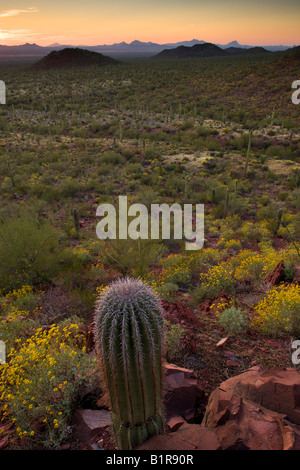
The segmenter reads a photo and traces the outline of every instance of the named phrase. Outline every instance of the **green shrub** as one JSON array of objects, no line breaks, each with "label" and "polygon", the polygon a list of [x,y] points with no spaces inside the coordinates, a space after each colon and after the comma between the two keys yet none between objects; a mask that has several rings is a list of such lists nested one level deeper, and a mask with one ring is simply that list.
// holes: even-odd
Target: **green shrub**
[{"label": "green shrub", "polygon": [[65,252],[61,248],[57,233],[47,220],[41,223],[37,219],[25,216],[21,216],[6,220],[0,226],[0,289],[8,289],[17,287],[26,283],[33,283],[52,280],[58,273],[67,259]]},{"label": "green shrub", "polygon": [[248,323],[247,318],[244,312],[234,307],[229,307],[231,308],[226,309],[220,314],[219,318],[219,322],[222,327],[228,332],[234,334],[242,333],[246,331],[249,327]]},{"label": "green shrub", "polygon": [[166,357],[169,362],[171,362],[175,361],[178,354],[180,353],[182,342],[183,336],[184,338],[185,331],[180,325],[174,324],[169,323],[171,322],[166,322],[167,331],[166,334]]}]

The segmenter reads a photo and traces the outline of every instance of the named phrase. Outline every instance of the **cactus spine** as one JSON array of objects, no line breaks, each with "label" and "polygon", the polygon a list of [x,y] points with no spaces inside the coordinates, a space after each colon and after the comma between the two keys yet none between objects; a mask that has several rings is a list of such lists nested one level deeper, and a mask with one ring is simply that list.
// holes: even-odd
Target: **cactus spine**
[{"label": "cactus spine", "polygon": [[125,278],[114,282],[98,298],[95,315],[95,336],[102,377],[110,402],[114,432],[119,449],[126,450],[135,448],[152,436],[163,433],[162,384],[162,360],[164,344],[164,325],[163,312],[157,296],[148,285],[141,281],[136,279]]}]

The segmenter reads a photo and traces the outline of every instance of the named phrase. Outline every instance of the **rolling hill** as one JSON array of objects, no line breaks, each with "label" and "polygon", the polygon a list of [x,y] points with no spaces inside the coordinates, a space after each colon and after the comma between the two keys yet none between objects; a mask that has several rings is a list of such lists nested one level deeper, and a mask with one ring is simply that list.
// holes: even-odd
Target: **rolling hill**
[{"label": "rolling hill", "polygon": [[31,68],[35,70],[45,70],[61,68],[83,67],[94,66],[102,66],[114,64],[118,63],[116,60],[106,56],[99,53],[94,52],[78,48],[67,48],[60,51],[54,51],[50,53],[32,66]]}]

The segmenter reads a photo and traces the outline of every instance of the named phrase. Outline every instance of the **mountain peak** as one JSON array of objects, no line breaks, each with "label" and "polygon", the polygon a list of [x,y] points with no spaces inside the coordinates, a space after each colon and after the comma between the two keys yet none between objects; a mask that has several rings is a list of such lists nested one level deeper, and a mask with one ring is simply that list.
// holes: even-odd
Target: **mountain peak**
[{"label": "mountain peak", "polygon": [[226,45],[233,47],[239,47],[240,45],[238,41],[237,40],[233,40],[235,41],[232,41]]}]

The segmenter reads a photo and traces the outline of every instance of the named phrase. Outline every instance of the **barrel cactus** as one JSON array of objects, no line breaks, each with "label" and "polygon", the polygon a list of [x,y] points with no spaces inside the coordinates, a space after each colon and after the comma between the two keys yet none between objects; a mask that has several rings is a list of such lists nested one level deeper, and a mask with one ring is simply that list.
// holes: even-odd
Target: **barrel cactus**
[{"label": "barrel cactus", "polygon": [[100,364],[101,374],[107,394],[109,398],[114,432],[119,449],[126,450],[135,448],[152,436],[163,433],[162,378],[162,361],[164,346],[164,315],[158,297],[148,284],[138,279],[125,278],[114,282],[104,290],[97,301],[94,321],[96,346]]}]

